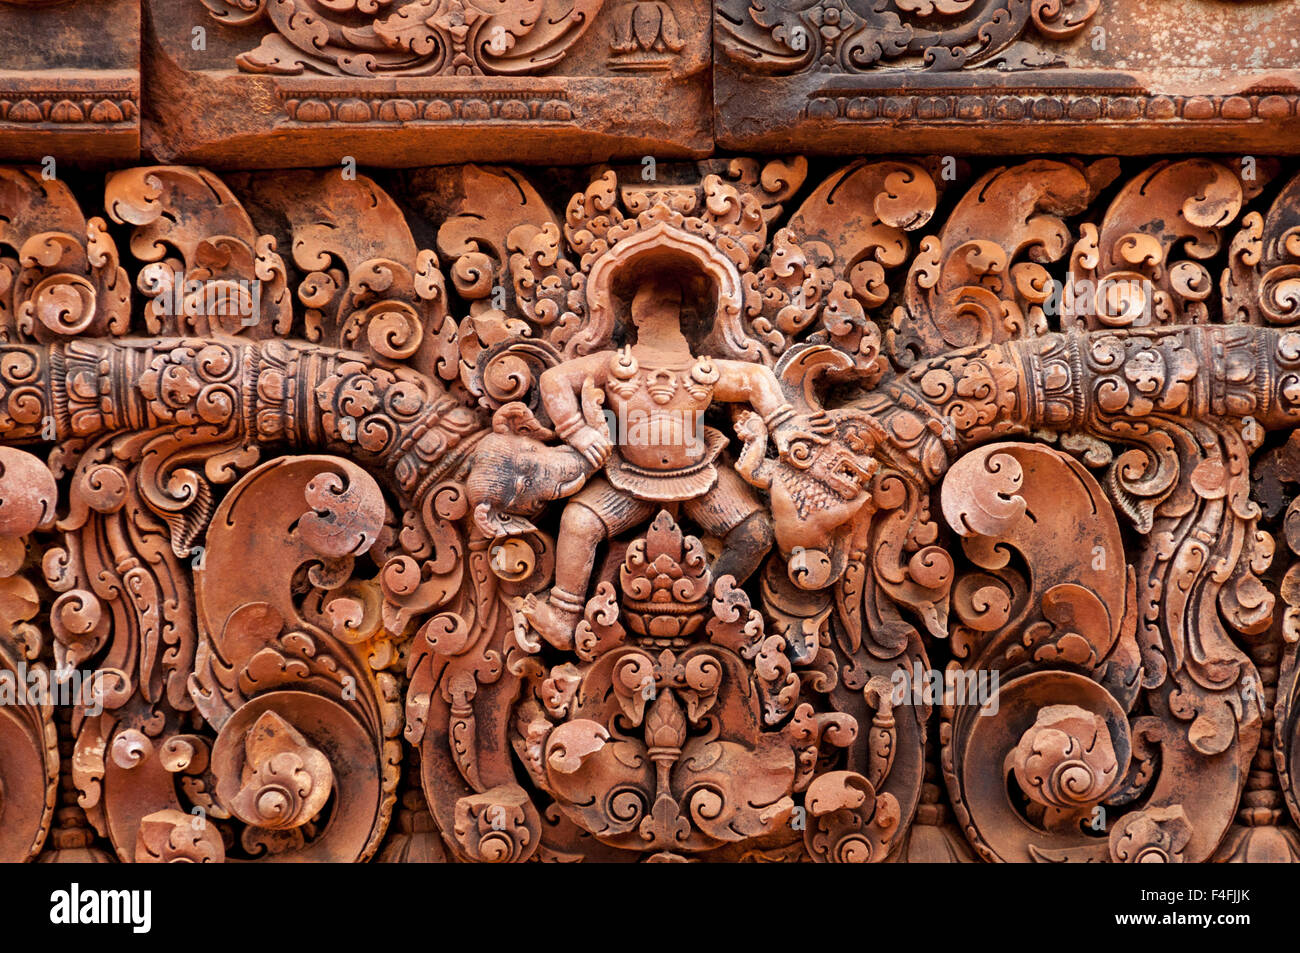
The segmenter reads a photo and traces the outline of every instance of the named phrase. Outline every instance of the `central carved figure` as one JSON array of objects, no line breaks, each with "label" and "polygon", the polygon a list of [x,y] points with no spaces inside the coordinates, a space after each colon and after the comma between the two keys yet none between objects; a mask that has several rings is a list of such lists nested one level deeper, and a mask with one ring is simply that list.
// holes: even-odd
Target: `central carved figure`
[{"label": "central carved figure", "polygon": [[[722,541],[722,552],[712,570],[715,578],[730,574],[741,583],[758,567],[772,543],[772,529],[764,507],[735,470],[717,462],[728,441],[724,433],[703,425],[704,413],[714,401],[750,405],[783,451],[794,429],[795,409],[785,400],[777,377],[764,365],[694,356],[681,326],[682,284],[670,276],[654,276],[641,283],[629,308],[636,341],[615,352],[603,352],[567,361],[544,372],[540,379],[541,399],[559,434],[604,476],[593,476],[564,509],[557,546],[555,583],[545,601],[531,601],[525,613],[540,635],[559,648],[572,648],[574,629],[581,615],[597,549],[601,542],[649,519],[659,508],[680,509],[704,531]],[[601,394],[618,425],[613,433],[594,409]]]}]

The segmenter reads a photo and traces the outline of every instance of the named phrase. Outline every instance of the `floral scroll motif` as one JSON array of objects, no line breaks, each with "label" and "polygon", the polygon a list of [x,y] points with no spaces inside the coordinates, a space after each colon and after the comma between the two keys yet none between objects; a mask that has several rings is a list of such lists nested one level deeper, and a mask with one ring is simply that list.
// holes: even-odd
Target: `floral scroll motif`
[{"label": "floral scroll motif", "polygon": [[1100,7],[1100,0],[1004,0],[984,4],[969,0],[892,0],[870,3],[859,0],[722,0],[717,9],[716,25],[725,54],[758,72],[783,74],[806,71],[855,74],[876,68],[919,66],[932,71],[952,71],[975,66],[996,66],[1001,69],[1029,69],[1060,65],[1063,61],[1047,49],[1040,49],[1021,39],[1031,29],[1047,41],[1068,39],[1082,31]]},{"label": "floral scroll motif", "polygon": [[574,3],[558,3],[550,0],[282,0],[203,0],[214,20],[237,27],[266,21],[272,29],[256,48],[237,56],[237,65],[247,72],[293,75],[305,72],[344,76],[511,75],[543,71],[563,58],[571,45],[589,28],[604,0],[578,0]]},{"label": "floral scroll motif", "polygon": [[[806,160],[738,158],[663,165],[652,183],[635,168],[596,168],[553,207],[553,184],[515,170],[449,165],[378,180],[313,171],[227,174],[161,165],[112,172],[89,219],[69,189],[22,168],[0,172],[0,691],[45,684],[0,707],[0,855],[8,859],[113,856],[122,861],[876,861],[914,859],[1125,862],[1296,858],[1296,686],[1300,333],[1294,329],[1300,189],[1277,162],[1193,158],[1150,165],[1037,159],[949,181],[930,160],[857,160],[812,181]],[[329,14],[392,30],[398,13],[329,4]],[[277,15],[252,3],[226,5],[243,16]]]}]

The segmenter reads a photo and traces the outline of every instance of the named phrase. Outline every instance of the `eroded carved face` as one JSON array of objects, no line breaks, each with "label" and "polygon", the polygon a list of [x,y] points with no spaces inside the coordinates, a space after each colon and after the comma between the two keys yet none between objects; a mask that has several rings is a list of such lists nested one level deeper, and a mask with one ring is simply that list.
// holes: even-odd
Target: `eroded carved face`
[{"label": "eroded carved face", "polygon": [[670,278],[656,278],[647,281],[640,285],[633,298],[630,310],[631,320],[638,329],[643,329],[659,322],[676,322],[681,314],[683,295],[681,284]]}]

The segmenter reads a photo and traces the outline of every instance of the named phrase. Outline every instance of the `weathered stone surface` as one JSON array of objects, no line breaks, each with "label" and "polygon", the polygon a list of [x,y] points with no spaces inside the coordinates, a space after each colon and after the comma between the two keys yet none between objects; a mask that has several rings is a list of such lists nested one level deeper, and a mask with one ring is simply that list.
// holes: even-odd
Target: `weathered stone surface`
[{"label": "weathered stone surface", "polygon": [[367,165],[421,165],[466,161],[583,162],[618,157],[703,155],[712,148],[710,8],[706,0],[407,0],[376,4],[327,4],[319,0],[145,0],[149,29],[145,60],[152,94],[145,132],[145,147],[160,159],[194,161],[216,166],[338,165],[345,155]]},{"label": "weathered stone surface", "polygon": [[79,162],[102,160],[129,160],[138,156],[140,137],[140,0],[68,0],[54,3],[31,0],[0,0],[0,159],[38,161],[48,156]]},{"label": "weathered stone surface", "polygon": [[[143,160],[131,89],[116,119],[84,97],[134,70],[135,5],[0,1],[0,147],[45,163],[0,165],[0,860],[164,862],[1295,861],[1300,850],[1300,164],[1294,156],[1295,3],[1206,0],[909,0],[771,5],[634,0],[145,0]],[[712,139],[714,68],[721,142],[773,150],[718,156]],[[34,84],[83,93],[20,100]]]},{"label": "weathered stone surface", "polygon": [[811,2],[718,0],[715,9],[717,142],[728,149],[808,149],[845,155],[886,152],[1001,153],[1005,152],[1150,153],[1185,150],[1271,152],[1300,152],[1296,129],[1300,120],[1300,8],[1294,0],[1263,2],[1156,0],[1020,0],[857,3],[833,0]]},{"label": "weathered stone surface", "polygon": [[136,860],[885,860],[1148,861],[1295,859],[1299,532],[1294,430],[1300,422],[1300,336],[1296,332],[1300,179],[1293,160],[1030,161],[959,169],[950,183],[938,156],[811,169],[807,160],[721,160],[592,170],[572,192],[538,189],[550,174],[456,165],[374,178],[308,170],[225,173],[168,165],[118,170],[84,212],[64,182],[0,167],[0,249],[0,322],[0,699],[35,670],[79,687],[62,701],[23,693],[0,705],[1,857]]}]

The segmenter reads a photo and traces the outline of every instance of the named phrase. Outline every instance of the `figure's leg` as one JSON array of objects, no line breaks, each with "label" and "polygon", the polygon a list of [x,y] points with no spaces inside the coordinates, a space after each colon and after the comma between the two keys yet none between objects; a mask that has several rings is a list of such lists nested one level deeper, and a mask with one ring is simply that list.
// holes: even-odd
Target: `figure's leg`
[{"label": "figure's leg", "polygon": [[532,600],[524,610],[530,622],[542,637],[558,648],[569,649],[573,647],[573,634],[586,602],[586,592],[594,566],[598,546],[602,541],[651,516],[652,506],[614,489],[603,477],[596,477],[568,502],[562,514],[557,543],[554,585],[545,601]]},{"label": "figure's leg", "polygon": [[684,512],[705,531],[721,540],[722,551],[712,568],[714,579],[731,574],[738,584],[744,582],[760,565],[774,542],[770,517],[749,486],[729,467],[721,464],[718,468],[718,483],[706,495],[683,503]]}]

